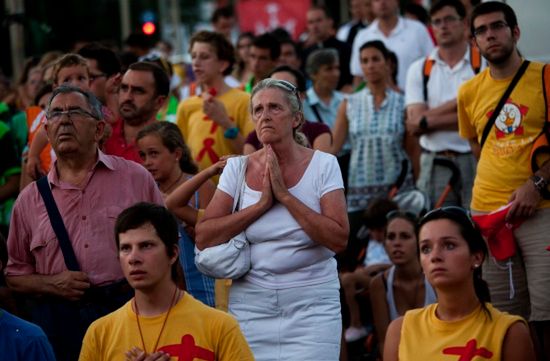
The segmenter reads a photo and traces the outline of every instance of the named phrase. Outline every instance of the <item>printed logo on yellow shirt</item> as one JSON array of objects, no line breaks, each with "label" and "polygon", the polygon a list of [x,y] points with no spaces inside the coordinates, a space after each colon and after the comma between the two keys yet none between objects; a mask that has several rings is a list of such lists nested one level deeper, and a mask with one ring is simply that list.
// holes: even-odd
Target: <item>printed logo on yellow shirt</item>
[{"label": "printed logo on yellow shirt", "polygon": [[[524,129],[522,125],[522,122],[529,109],[527,106],[515,103],[510,99],[508,99],[495,121],[495,128],[496,138],[499,139],[511,134],[520,136],[524,134]],[[488,119],[492,116],[492,111],[487,114]]]},{"label": "printed logo on yellow shirt", "polygon": [[443,349],[443,354],[448,355],[455,355],[459,356],[458,361],[471,361],[477,356],[482,358],[489,359],[493,356],[493,353],[489,350],[483,347],[477,348],[477,341],[474,339],[472,339],[467,342],[465,346],[460,346],[450,347]]},{"label": "printed logo on yellow shirt", "polygon": [[158,351],[162,351],[168,353],[172,357],[177,357],[178,361],[191,361],[196,360],[215,361],[215,354],[210,350],[201,347],[196,345],[194,337],[189,334],[187,334],[182,337],[180,344],[170,345],[164,346],[158,349]]}]

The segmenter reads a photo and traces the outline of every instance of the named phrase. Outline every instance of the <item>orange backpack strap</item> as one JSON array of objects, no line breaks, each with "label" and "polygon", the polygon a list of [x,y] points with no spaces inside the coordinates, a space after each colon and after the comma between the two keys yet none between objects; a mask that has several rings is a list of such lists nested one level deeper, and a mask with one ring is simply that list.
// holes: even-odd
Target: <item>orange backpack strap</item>
[{"label": "orange backpack strap", "polygon": [[477,46],[472,45],[470,48],[470,62],[472,69],[476,75],[480,72],[481,68],[482,61],[482,57],[480,52]]},{"label": "orange backpack strap", "polygon": [[550,159],[550,65],[546,64],[543,68],[542,75],[543,93],[546,110],[545,115],[545,120],[541,134],[536,139],[531,151],[531,167],[534,174],[540,167],[543,164]]},{"label": "orange backpack strap", "polygon": [[423,67],[423,91],[424,99],[427,104],[428,100],[428,95],[427,86],[434,62],[436,62],[434,60],[429,58],[430,57],[426,57]]}]

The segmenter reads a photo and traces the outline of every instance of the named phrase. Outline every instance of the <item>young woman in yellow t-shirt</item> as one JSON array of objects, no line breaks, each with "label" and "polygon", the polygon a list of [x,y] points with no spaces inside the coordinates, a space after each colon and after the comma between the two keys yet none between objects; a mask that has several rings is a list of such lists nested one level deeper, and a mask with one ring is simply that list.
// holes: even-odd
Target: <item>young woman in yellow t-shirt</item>
[{"label": "young woman in yellow t-shirt", "polygon": [[387,331],[384,352],[384,361],[407,360],[472,360],[478,356],[484,360],[535,360],[534,352],[526,322],[520,317],[498,311],[489,302],[489,292],[487,284],[481,277],[481,265],[487,254],[487,248],[479,230],[466,211],[458,207],[444,207],[432,211],[423,217],[419,224],[418,238],[421,264],[425,275],[436,291],[439,302],[421,309],[408,311],[405,316],[392,322]]}]

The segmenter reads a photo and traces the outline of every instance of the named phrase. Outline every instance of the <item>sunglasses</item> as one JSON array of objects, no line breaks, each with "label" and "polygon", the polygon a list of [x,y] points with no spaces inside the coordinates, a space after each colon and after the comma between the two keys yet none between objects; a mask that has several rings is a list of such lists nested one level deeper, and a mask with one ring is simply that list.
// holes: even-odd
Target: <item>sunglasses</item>
[{"label": "sunglasses", "polygon": [[281,88],[295,95],[298,101],[299,106],[299,110],[302,110],[302,102],[301,102],[297,87],[295,86],[291,83],[287,81],[283,80],[277,80],[273,79],[274,83],[277,87]]},{"label": "sunglasses", "polygon": [[444,215],[451,219],[460,218],[467,219],[467,220],[473,228],[477,228],[475,223],[472,218],[470,211],[467,210],[461,207],[455,206],[447,206],[439,208],[430,211],[423,216],[419,222],[419,224],[423,224],[432,219],[439,218],[435,216]]},{"label": "sunglasses", "polygon": [[388,222],[396,218],[404,218],[410,221],[415,224],[417,223],[418,219],[417,215],[414,213],[409,211],[397,210],[392,210],[386,214],[386,219]]}]

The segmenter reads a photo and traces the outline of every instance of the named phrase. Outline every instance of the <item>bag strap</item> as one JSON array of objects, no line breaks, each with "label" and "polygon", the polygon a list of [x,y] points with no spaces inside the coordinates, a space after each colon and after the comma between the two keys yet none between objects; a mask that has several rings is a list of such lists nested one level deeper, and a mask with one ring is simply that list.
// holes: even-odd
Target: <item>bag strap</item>
[{"label": "bag strap", "polygon": [[424,100],[427,104],[428,98],[428,93],[427,86],[432,69],[433,65],[435,62],[435,60],[431,59],[428,57],[426,57],[423,66],[423,92]]},{"label": "bag strap", "polygon": [[64,259],[66,267],[71,271],[80,271],[79,265],[69,238],[69,236],[50,188],[47,176],[42,176],[37,182],[38,189],[43,199],[50,221],[52,227],[58,240]]},{"label": "bag strap", "polygon": [[479,72],[480,72],[482,64],[482,56],[477,46],[470,46],[470,63],[473,71],[476,76]]},{"label": "bag strap", "polygon": [[324,124],[324,122],[321,116],[317,107],[317,104],[312,104],[309,99],[310,98],[306,96],[306,99],[308,104],[313,111],[318,121],[319,122]]},{"label": "bag strap", "polygon": [[246,156],[240,156],[237,158],[239,162],[239,171],[237,177],[237,183],[236,192],[233,201],[233,213],[241,209],[243,195],[244,193],[245,180],[246,172],[248,157]]},{"label": "bag strap", "polygon": [[[423,66],[423,92],[424,100],[427,104],[428,98],[428,93],[427,86],[430,76],[435,60],[429,58],[431,57],[426,57]],[[481,54],[479,50],[476,46],[470,46],[470,64],[473,71],[476,76],[480,72],[482,64],[482,58]]]},{"label": "bag strap", "polygon": [[508,87],[500,99],[485,127],[483,131],[482,137],[480,143],[480,149],[482,149],[485,142],[502,108],[509,97],[511,93],[525,72],[530,62],[529,60],[524,60]]}]

